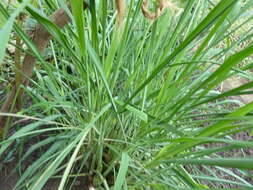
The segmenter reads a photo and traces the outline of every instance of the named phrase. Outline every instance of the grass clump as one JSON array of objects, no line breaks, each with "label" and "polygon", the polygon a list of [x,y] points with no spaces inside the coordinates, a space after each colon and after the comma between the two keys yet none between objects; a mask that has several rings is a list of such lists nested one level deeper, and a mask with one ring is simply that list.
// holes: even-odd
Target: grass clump
[{"label": "grass clump", "polygon": [[[21,167],[34,151],[41,155],[22,173],[14,189],[40,190],[52,178],[59,178],[58,190],[70,189],[75,181],[82,176],[87,180],[87,186],[97,189],[180,189],[212,188],[219,184],[233,184],[237,187],[252,188],[251,184],[243,178],[250,175],[247,171],[253,169],[253,159],[249,157],[233,158],[222,157],[219,153],[235,149],[252,148],[252,141],[234,140],[230,138],[232,134],[252,130],[252,118],[253,102],[238,105],[236,101],[227,100],[231,96],[238,96],[244,94],[252,94],[253,82],[249,82],[226,92],[221,92],[217,89],[224,80],[236,76],[251,79],[250,65],[244,70],[238,65],[253,53],[252,41],[240,49],[235,49],[235,42],[226,43],[226,48],[216,49],[242,26],[249,23],[252,18],[252,1],[245,2],[236,0],[217,1],[190,0],[181,5],[184,10],[177,15],[177,9],[164,11],[156,20],[146,19],[141,11],[142,0],[131,0],[126,2],[126,13],[119,18],[115,9],[116,5],[111,1],[102,0],[89,2],[89,8],[85,10],[82,0],[70,1],[70,6],[64,1],[56,1],[46,0],[35,6],[26,1],[18,5],[18,9],[13,12],[2,2],[0,12],[8,18],[0,32],[0,36],[10,36],[12,30],[29,47],[29,51],[36,59],[36,67],[31,77],[23,76],[30,82],[29,86],[23,84],[19,87],[29,96],[31,104],[16,114],[0,113],[0,115],[19,118],[14,125],[7,123],[3,129],[7,135],[9,130],[15,132],[1,141],[0,155],[6,154],[16,144],[17,149],[21,151],[17,167]],[[43,56],[34,46],[29,38],[15,22],[15,18],[21,11],[25,12],[44,27],[44,29],[53,37],[46,49],[47,56]],[[62,7],[72,21],[62,31],[45,15],[50,14],[58,7]],[[240,41],[252,39],[252,30],[240,31]],[[216,172],[221,170],[231,176],[235,177],[236,181],[221,179]],[[8,40],[1,42],[0,62],[4,57]],[[22,151],[24,144],[35,138],[39,139],[26,151]],[[237,27],[233,24],[240,19],[248,20]],[[223,146],[205,147],[207,143],[219,143]],[[227,167],[236,169],[241,175],[232,173]],[[200,166],[211,173],[202,172]],[[23,119],[29,120],[29,124],[24,124]],[[118,24],[119,20],[125,24]]]}]

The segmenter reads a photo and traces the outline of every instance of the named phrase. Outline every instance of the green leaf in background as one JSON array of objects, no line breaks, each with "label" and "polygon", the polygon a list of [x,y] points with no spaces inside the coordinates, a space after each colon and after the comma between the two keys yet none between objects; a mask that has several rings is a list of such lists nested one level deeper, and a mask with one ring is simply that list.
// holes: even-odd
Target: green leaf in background
[{"label": "green leaf in background", "polygon": [[[5,49],[11,34],[12,28],[15,21],[15,18],[22,12],[25,7],[29,2],[31,0],[24,0],[20,6],[14,11],[10,17],[6,22],[0,31],[0,40],[1,38],[0,45],[0,66],[5,54]],[[2,17],[2,14],[1,15]]]},{"label": "green leaf in background", "polygon": [[3,16],[1,12],[0,13],[0,32],[1,30],[4,25],[6,21],[5,16],[4,18],[4,14]]}]

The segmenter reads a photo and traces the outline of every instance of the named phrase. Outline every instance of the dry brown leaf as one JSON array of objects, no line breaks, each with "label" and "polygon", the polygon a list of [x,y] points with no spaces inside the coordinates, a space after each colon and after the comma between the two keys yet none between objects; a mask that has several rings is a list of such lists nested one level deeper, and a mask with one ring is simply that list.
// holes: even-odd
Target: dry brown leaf
[{"label": "dry brown leaf", "polygon": [[141,7],[143,15],[147,18],[152,20],[156,19],[161,16],[162,12],[163,14],[164,9],[169,8],[178,10],[179,8],[176,6],[177,5],[168,0],[157,0],[157,1],[159,5],[156,10],[155,12],[151,12],[148,8],[148,4],[147,0],[144,0],[142,5]]}]

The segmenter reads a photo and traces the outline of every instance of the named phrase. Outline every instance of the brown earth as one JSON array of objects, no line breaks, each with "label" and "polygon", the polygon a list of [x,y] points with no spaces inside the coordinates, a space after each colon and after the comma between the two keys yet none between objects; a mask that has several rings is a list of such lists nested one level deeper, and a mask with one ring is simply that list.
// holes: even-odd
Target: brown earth
[{"label": "brown earth", "polygon": [[[237,78],[231,78],[233,79],[229,79],[225,81],[221,84],[221,88],[220,86],[222,92],[225,92],[232,89],[240,86],[250,81],[248,81],[248,80],[244,78],[240,78],[236,79]],[[232,96],[231,99],[235,99],[240,101],[246,104],[247,104],[253,101],[253,94],[248,95],[234,96]],[[248,89],[252,91],[253,91],[253,89]]]}]

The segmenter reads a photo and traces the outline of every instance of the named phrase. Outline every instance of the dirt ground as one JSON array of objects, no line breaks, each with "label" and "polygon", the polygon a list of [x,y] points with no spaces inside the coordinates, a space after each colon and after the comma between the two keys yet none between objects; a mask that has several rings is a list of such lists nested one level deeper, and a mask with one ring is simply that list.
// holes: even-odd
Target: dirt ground
[{"label": "dirt ground", "polygon": [[[22,162],[21,168],[17,168],[17,164],[19,160],[20,156],[18,152],[14,152],[8,156],[7,157],[9,151],[7,150],[5,154],[1,157],[0,158],[0,190],[12,190],[22,174],[28,167],[38,159],[40,158],[41,154],[42,154],[49,148],[45,146],[46,147],[42,147],[40,152],[35,151]],[[75,181],[73,182],[72,177],[69,181],[69,183],[75,183],[71,189],[72,190],[88,190],[89,188],[88,178],[85,176],[81,176],[83,177],[77,177]],[[60,178],[54,178],[56,179],[51,179],[47,182],[43,188],[43,190],[54,190],[58,189],[58,186],[60,182]],[[27,143],[23,144],[24,149],[23,152],[27,152],[32,146],[33,145],[44,139],[45,137],[41,135],[40,137],[40,135],[35,138],[30,139]],[[20,124],[23,125],[29,124],[29,121],[27,121]],[[19,147],[15,147],[13,144],[12,150],[19,149]],[[57,172],[57,176],[62,175],[62,171],[58,173]],[[26,190],[26,187],[21,190]],[[12,130],[11,134],[15,132],[13,131]],[[5,158],[8,157],[8,159]]]},{"label": "dirt ground", "polygon": [[[224,158],[238,158],[245,157],[252,158],[253,156],[253,149],[251,148],[248,148],[244,149],[235,149],[224,152],[220,152],[219,155]],[[219,87],[221,92],[225,92],[240,86],[248,82],[246,79],[241,78],[239,79],[231,79],[224,81],[220,87]],[[253,136],[251,134],[250,136],[250,131],[244,131],[239,133],[232,135],[232,139],[236,140],[247,141],[251,141],[253,140]],[[221,179],[230,180],[236,182],[240,182],[239,180],[226,173],[216,169],[213,167],[209,167],[215,174],[217,176],[221,178]],[[207,185],[211,186],[215,186],[217,188],[231,189],[232,188],[238,188],[238,186],[233,184],[226,183],[208,182],[208,183]],[[247,104],[253,101],[253,95],[243,95],[239,96],[233,96],[229,98],[232,99],[237,100],[243,103]],[[253,185],[253,175],[253,171],[248,171],[251,175],[252,177],[247,177],[243,176],[239,170],[230,168],[230,171],[236,175],[240,176],[243,179],[249,183]],[[205,147],[208,148],[221,147],[225,145],[226,144],[220,143],[215,143],[211,144],[206,144]],[[207,174],[209,176],[209,172],[204,168],[200,166],[199,168],[202,172]],[[206,181],[203,181],[204,184],[207,183]],[[253,89],[248,89],[252,91],[253,91]]]},{"label": "dirt ground", "polygon": [[[15,166],[15,165],[11,163],[6,165],[5,165],[1,172],[0,179],[0,189],[3,190],[12,190],[14,187],[20,176],[19,176],[17,172],[12,173],[12,171]],[[43,189],[44,190],[56,190],[58,186],[58,181],[56,180],[50,180]]]},{"label": "dirt ground", "polygon": [[[15,168],[17,163],[16,161],[12,161],[12,162],[6,164],[2,164],[2,168],[0,170],[0,190],[12,190],[19,179],[21,174],[23,174],[21,172],[19,173]],[[87,177],[78,177],[74,183],[73,188],[72,186],[71,190],[84,190],[89,189],[87,181]],[[60,179],[50,179],[43,188],[43,190],[54,190],[58,189],[58,186],[60,182]],[[25,161],[24,165],[23,163],[24,169],[22,170],[25,170],[33,161],[33,160],[37,159],[36,156],[31,156],[33,157],[29,157],[29,159]],[[24,190],[27,188],[23,188]]]},{"label": "dirt ground", "polygon": [[[228,91],[229,90],[240,86],[248,82],[246,79],[242,78],[232,78],[227,80],[222,83],[220,88],[222,92]],[[236,96],[231,97],[231,99],[235,99],[240,101],[246,104],[252,102],[253,100],[253,96],[252,94],[250,95],[244,95],[238,96],[234,97]],[[253,91],[253,89],[249,89],[248,92],[249,90]]]}]

